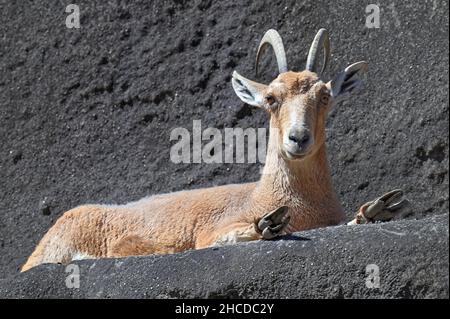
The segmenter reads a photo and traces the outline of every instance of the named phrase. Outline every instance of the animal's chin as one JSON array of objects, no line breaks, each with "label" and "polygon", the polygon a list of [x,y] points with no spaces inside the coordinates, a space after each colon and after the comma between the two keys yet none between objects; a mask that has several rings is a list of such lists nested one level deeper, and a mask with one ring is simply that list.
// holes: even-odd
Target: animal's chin
[{"label": "animal's chin", "polygon": [[286,160],[293,161],[300,161],[304,159],[308,156],[309,152],[309,150],[305,152],[297,153],[292,152],[286,149],[282,149],[281,152],[282,157]]}]

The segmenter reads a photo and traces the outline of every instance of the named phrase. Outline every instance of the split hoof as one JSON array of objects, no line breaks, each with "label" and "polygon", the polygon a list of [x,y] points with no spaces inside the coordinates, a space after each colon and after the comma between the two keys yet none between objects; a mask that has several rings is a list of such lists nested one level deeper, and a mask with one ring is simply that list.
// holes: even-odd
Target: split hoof
[{"label": "split hoof", "polygon": [[288,211],[288,207],[284,206],[278,208],[262,217],[256,225],[257,231],[259,233],[262,235],[263,239],[272,239],[281,235],[283,231],[289,223],[290,219],[290,215],[287,215]]}]

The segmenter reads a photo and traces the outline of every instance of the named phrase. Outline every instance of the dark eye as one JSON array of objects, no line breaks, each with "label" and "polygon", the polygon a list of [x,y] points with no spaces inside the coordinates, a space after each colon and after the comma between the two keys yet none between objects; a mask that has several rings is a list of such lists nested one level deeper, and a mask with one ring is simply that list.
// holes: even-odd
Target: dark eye
[{"label": "dark eye", "polygon": [[325,93],[323,93],[320,98],[320,103],[323,105],[328,105],[329,101],[329,94]]},{"label": "dark eye", "polygon": [[267,95],[265,98],[265,100],[268,105],[268,106],[272,107],[276,105],[276,100],[274,96],[272,95]]}]

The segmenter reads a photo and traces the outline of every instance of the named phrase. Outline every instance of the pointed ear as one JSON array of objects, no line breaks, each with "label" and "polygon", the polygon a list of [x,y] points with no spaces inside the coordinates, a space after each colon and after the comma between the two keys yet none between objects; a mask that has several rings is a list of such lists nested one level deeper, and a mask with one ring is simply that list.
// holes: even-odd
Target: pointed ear
[{"label": "pointed ear", "polygon": [[326,85],[330,92],[330,94],[335,103],[338,103],[346,99],[354,92],[361,88],[362,84],[362,80],[360,79],[360,75],[368,71],[368,63],[364,61],[360,61],[349,66],[343,71],[338,74],[330,81]]},{"label": "pointed ear", "polygon": [[250,105],[255,106],[262,107],[264,103],[264,91],[266,90],[267,86],[250,80],[242,76],[235,71],[234,70],[232,77],[232,85],[235,92],[240,99],[244,102]]}]

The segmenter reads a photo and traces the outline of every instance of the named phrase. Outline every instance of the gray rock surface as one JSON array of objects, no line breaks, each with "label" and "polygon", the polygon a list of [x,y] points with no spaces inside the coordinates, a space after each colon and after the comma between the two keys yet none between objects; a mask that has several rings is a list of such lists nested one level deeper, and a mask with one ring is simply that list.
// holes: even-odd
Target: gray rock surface
[{"label": "gray rock surface", "polygon": [[[66,287],[66,278],[73,270],[61,265],[43,265],[21,274],[0,281],[0,297],[53,298],[291,298],[449,298],[449,251],[448,214],[415,221],[411,220],[362,226],[339,226],[297,233],[276,241],[255,242],[217,248],[213,248],[163,256],[133,257],[122,259],[87,260],[78,262],[80,281],[79,289]],[[380,288],[367,288],[366,281],[369,276],[365,268],[371,264],[379,266]]]}]

